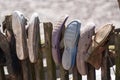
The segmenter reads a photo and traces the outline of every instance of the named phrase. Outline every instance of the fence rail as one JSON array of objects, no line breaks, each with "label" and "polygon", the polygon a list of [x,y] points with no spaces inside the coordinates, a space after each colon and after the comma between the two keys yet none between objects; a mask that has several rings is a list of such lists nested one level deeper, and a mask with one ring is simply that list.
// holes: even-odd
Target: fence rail
[{"label": "fence rail", "polygon": [[[35,63],[30,63],[29,59],[28,58],[24,60],[20,61],[15,54],[16,54],[15,43],[15,39],[13,35],[12,28],[12,22],[11,15],[7,16],[6,15],[5,19],[2,24],[3,24],[3,30],[6,30],[6,35],[10,48],[10,52],[6,53],[3,51],[7,59],[5,64],[0,65],[0,80],[56,80],[59,76],[60,80],[72,80],[70,79],[69,78],[69,74],[73,74],[73,80],[82,80],[82,76],[78,73],[76,66],[71,70],[69,71],[63,69],[62,65],[56,66],[54,62],[53,63],[52,54],[52,46],[51,42],[52,32],[53,26],[51,22],[47,22],[43,23],[44,28],[45,42],[46,43],[42,44],[40,42],[39,49],[39,58],[37,62]],[[111,37],[109,41],[107,47],[106,45],[106,49],[104,52],[101,69],[101,80],[111,80],[110,73],[110,67],[111,63],[107,54],[109,51],[110,50],[109,47],[111,45],[115,46],[115,53],[116,55],[115,60],[116,70],[115,79],[118,80],[120,79],[120,29],[116,29],[111,35]],[[95,68],[88,64],[88,69],[87,80],[96,80],[97,77],[96,76]],[[3,68],[5,67],[3,66],[7,66],[8,72],[10,74],[6,75]],[[43,59],[46,59],[47,63],[47,67],[44,67],[43,63]],[[2,45],[2,46],[6,47],[3,45]],[[4,42],[6,43],[5,40]],[[0,47],[1,49],[1,45]],[[62,53],[62,50],[61,51]]]}]

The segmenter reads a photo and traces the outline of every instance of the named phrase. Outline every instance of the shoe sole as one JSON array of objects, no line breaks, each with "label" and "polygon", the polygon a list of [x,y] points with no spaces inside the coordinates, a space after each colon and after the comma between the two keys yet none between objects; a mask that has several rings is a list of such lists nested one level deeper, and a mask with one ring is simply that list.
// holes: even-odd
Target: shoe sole
[{"label": "shoe sole", "polygon": [[[80,22],[76,21],[72,21],[67,27],[65,31],[64,38],[64,45],[65,47],[62,58],[62,64],[64,69],[68,70],[72,68],[74,66],[75,62],[76,52],[77,54],[76,50],[77,52],[77,45],[79,37],[80,31],[80,26],[81,26]],[[77,27],[76,25],[77,22]],[[73,24],[74,22],[75,24]],[[72,27],[71,25],[72,24]],[[73,26],[74,25],[74,28]],[[76,35],[73,35],[74,34]]]},{"label": "shoe sole", "polygon": [[16,47],[17,57],[21,60],[23,60],[27,58],[28,56],[27,40],[27,36],[25,30],[25,23],[23,22],[25,18],[24,18],[23,14],[18,11],[15,11],[12,15],[12,27],[13,31],[16,41]]},{"label": "shoe sole", "polygon": [[39,49],[40,42],[39,35],[40,37],[39,30],[39,25],[40,21],[39,23],[39,18],[37,13],[34,13],[31,18],[29,23],[28,32],[28,44],[29,58],[31,63],[33,63],[37,62],[38,58],[38,55],[39,51],[38,53]]},{"label": "shoe sole", "polygon": [[52,53],[53,59],[56,65],[59,65],[61,62],[61,54],[63,53],[60,53],[60,38],[62,34],[62,30],[63,30],[65,26],[65,22],[67,21],[68,17],[69,16],[65,16],[63,17],[56,23],[52,33]]},{"label": "shoe sole", "polygon": [[78,71],[81,75],[86,75],[87,73],[87,65],[85,61],[85,59],[84,59],[88,49],[89,48],[91,43],[92,43],[92,37],[94,33],[95,29],[95,25],[93,24],[90,24],[86,25],[86,26],[83,30],[79,31],[81,32],[80,37],[78,44],[78,48],[76,62],[77,67]]}]

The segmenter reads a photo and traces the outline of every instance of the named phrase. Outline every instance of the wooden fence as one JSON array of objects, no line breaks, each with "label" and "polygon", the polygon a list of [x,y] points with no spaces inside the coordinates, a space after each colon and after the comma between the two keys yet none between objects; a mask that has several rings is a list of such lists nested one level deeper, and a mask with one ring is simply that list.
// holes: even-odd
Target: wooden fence
[{"label": "wooden fence", "polygon": [[[7,38],[10,48],[9,50],[5,52],[1,50],[0,53],[4,53],[6,58],[6,64],[1,64],[0,67],[0,80],[56,80],[56,78],[60,78],[60,80],[70,80],[72,79],[69,79],[69,74],[71,74],[73,75],[73,79],[72,80],[82,80],[82,77],[78,72],[76,68],[76,65],[72,70],[68,71],[63,69],[62,65],[56,66],[54,62],[53,63],[52,54],[52,48],[51,39],[53,26],[51,22],[45,22],[43,23],[45,39],[45,43],[39,45],[40,49],[39,50],[39,60],[35,63],[30,63],[29,59],[28,58],[24,60],[20,61],[20,59],[19,61],[16,55],[15,43],[15,39],[12,30],[12,23],[11,16],[6,16],[5,19],[2,24],[3,26],[3,30],[5,30],[7,34],[6,38]],[[116,68],[115,78],[116,80],[120,80],[120,32],[119,34],[120,30],[119,29],[115,29],[113,33],[111,33],[110,39],[107,46],[106,45],[106,49],[104,52],[101,69],[101,80],[111,80],[110,73],[110,66],[112,62],[109,59],[109,55],[107,55],[108,51],[111,49],[114,51],[115,51],[116,56],[115,60]],[[92,67],[89,63],[88,65],[88,69],[87,80],[96,80],[96,73],[94,67]],[[8,72],[10,74],[6,75],[4,71],[4,66],[7,66]],[[46,59],[47,63],[47,65],[45,68],[43,64],[43,59]],[[110,45],[113,45],[111,46],[116,48],[111,48],[110,47],[109,49]]]}]

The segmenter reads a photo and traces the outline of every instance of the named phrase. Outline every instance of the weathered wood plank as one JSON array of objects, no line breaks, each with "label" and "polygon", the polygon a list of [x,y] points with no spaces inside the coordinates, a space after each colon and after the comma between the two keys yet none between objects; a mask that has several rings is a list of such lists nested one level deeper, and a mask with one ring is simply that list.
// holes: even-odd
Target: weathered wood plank
[{"label": "weathered wood plank", "polygon": [[101,79],[104,80],[111,80],[110,73],[110,64],[109,66],[110,62],[109,64],[108,53],[109,53],[108,46],[106,46],[106,50],[103,52],[103,56],[101,70]]},{"label": "weathered wood plank", "polygon": [[87,80],[96,80],[96,76],[95,69],[93,66],[88,63],[88,69]]},{"label": "weathered wood plank", "polygon": [[48,77],[46,77],[50,80],[56,80],[56,69],[54,61],[53,63],[52,54],[52,46],[51,42],[52,34],[52,30],[53,28],[52,23],[48,22],[47,23],[43,23],[44,27],[45,43],[46,44],[45,48],[45,52],[44,53],[46,54],[47,62],[47,73]]},{"label": "weathered wood plank", "polygon": [[37,33],[37,36],[39,40],[38,39],[39,43],[39,47],[38,51],[39,49],[38,54],[38,61],[34,64],[35,72],[36,80],[45,80],[45,78],[43,77],[45,77],[44,73],[43,64],[43,54],[41,44],[41,38],[40,31],[41,27],[39,25],[41,24],[37,23],[37,26],[39,26],[37,30],[38,30],[39,33]]},{"label": "weathered wood plank", "polygon": [[118,1],[119,9],[120,7],[120,0],[116,0]]},{"label": "weathered wood plank", "polygon": [[115,62],[116,66],[116,75],[115,80],[120,80],[120,36],[119,32],[115,32],[115,46],[116,58]]},{"label": "weathered wood plank", "polygon": [[[35,70],[36,80],[45,80],[45,75],[43,67],[43,53],[41,45],[41,40],[40,33],[38,33],[39,41],[40,42],[39,47],[39,51],[38,60],[34,65]],[[40,31],[39,30],[39,32],[40,32]]]},{"label": "weathered wood plank", "polygon": [[73,80],[82,80],[82,76],[78,73],[76,65],[73,69]]},{"label": "weathered wood plank", "polygon": [[60,76],[61,80],[69,80],[69,71],[65,70],[62,66],[61,64],[60,66]]},{"label": "weathered wood plank", "polygon": [[45,76],[44,73],[46,72],[44,72],[42,59],[41,53],[40,51],[39,57],[39,61],[38,59],[37,63],[34,64],[35,72],[36,80],[45,80]]},{"label": "weathered wood plank", "polygon": [[31,64],[28,58],[26,59],[21,61],[22,69],[23,76],[23,80],[35,80],[34,73],[34,68],[33,64]]},{"label": "weathered wood plank", "polygon": [[3,66],[0,66],[0,80],[6,80],[5,77]]}]

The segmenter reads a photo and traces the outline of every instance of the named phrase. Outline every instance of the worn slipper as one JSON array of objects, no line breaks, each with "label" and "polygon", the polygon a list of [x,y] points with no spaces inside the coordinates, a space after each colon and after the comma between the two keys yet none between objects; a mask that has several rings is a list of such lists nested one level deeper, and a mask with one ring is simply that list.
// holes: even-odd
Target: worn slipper
[{"label": "worn slipper", "polygon": [[[95,67],[95,69],[99,69],[101,65],[102,62],[102,54],[105,49],[105,47],[104,46],[100,46],[97,50],[94,51],[94,54],[92,54],[91,56],[90,55],[92,52],[94,48],[94,42],[92,41],[92,45],[89,48],[88,52],[87,51],[86,58],[85,58],[86,62],[90,63],[92,66]],[[88,56],[90,61],[87,60],[88,59]],[[90,56],[90,57],[89,56]]]},{"label": "worn slipper", "polygon": [[112,24],[108,24],[106,25],[97,31],[94,38],[93,39],[91,49],[86,56],[86,61],[96,68],[97,69],[99,69],[101,65],[102,53],[103,52],[105,48],[103,46],[108,39],[110,33],[113,31],[114,27]]},{"label": "worn slipper", "polygon": [[62,58],[62,64],[64,69],[68,70],[74,67],[76,56],[77,52],[78,42],[80,35],[80,31],[81,23],[79,21],[75,20],[76,21],[73,21],[69,24],[68,25],[65,31],[64,36],[64,45],[65,47]]},{"label": "worn slipper", "polygon": [[90,23],[86,25],[87,26],[83,28],[80,32],[80,37],[78,45],[78,50],[77,54],[76,63],[78,71],[81,75],[86,75],[87,73],[87,62],[86,64],[84,57],[85,59],[85,54],[86,54],[88,49],[92,42],[92,37],[95,33],[95,24],[94,23]]},{"label": "worn slipper", "polygon": [[65,22],[67,21],[68,17],[69,16],[62,16],[60,20],[57,22],[56,23],[53,28],[52,37],[52,56],[55,63],[57,65],[61,63],[61,56],[62,54],[60,52],[60,40],[61,42],[60,38],[62,34],[62,31],[65,27]]},{"label": "worn slipper", "polygon": [[39,29],[39,25],[40,21],[39,23],[39,18],[37,13],[34,13],[31,17],[29,22],[28,25],[28,44],[29,58],[31,63],[33,63],[37,62],[38,58],[39,44],[40,46],[39,42],[40,44],[40,37],[38,36],[40,36],[39,32],[40,34]]},{"label": "worn slipper", "polygon": [[27,21],[21,12],[17,11],[14,11],[12,14],[12,27],[13,31],[16,41],[16,45],[17,57],[21,60],[23,60],[27,58],[28,56],[28,52],[27,41],[27,37],[25,29],[26,21]]}]

